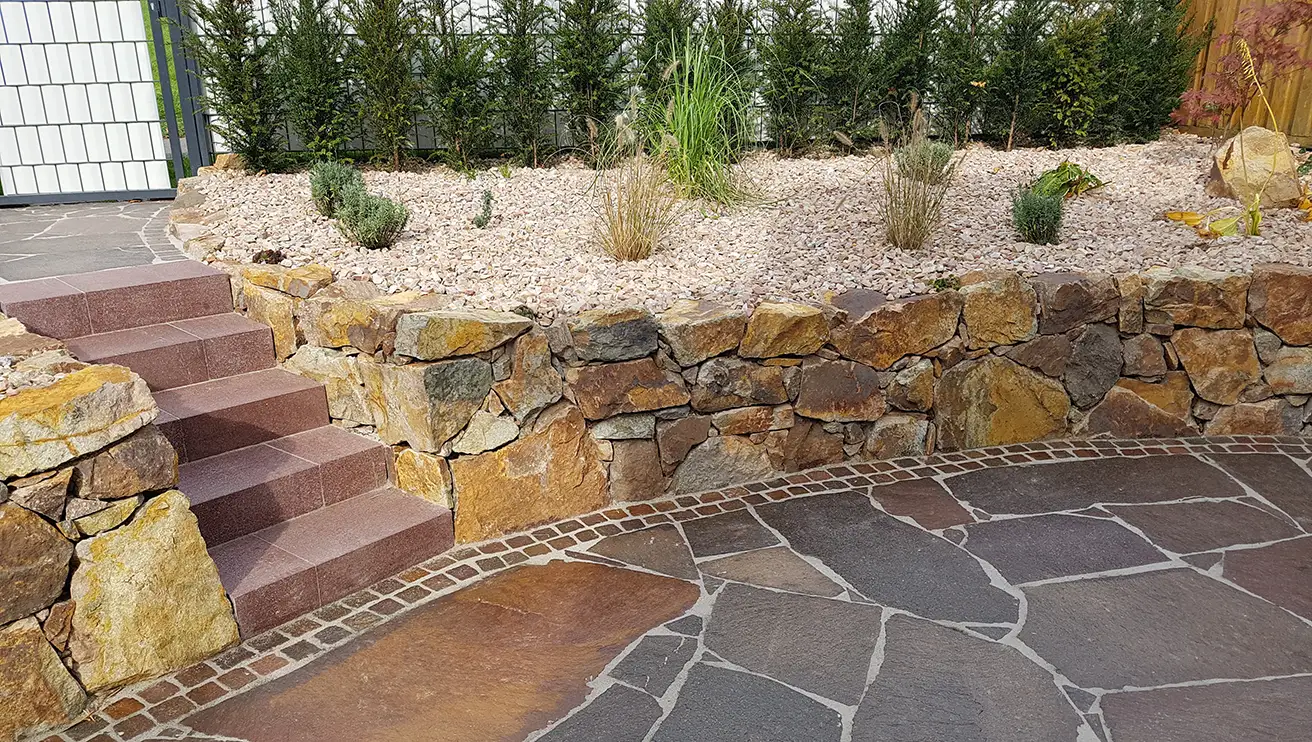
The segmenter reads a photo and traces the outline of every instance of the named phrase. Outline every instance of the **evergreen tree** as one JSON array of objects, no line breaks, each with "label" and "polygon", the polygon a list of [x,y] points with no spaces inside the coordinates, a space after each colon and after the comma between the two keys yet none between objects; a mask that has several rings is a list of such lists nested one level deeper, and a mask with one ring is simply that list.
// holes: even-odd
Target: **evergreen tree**
[{"label": "evergreen tree", "polygon": [[761,50],[764,97],[767,104],[767,128],[779,151],[791,156],[809,145],[820,119],[818,107],[822,99],[820,86],[823,80],[826,52],[822,18],[814,0],[767,0],[765,10],[768,39]]},{"label": "evergreen tree", "polygon": [[755,11],[749,0],[717,0],[712,4],[707,21],[707,39],[712,50],[721,57],[743,85],[750,87],[752,74],[752,54],[750,46],[750,34],[754,21]]},{"label": "evergreen tree", "polygon": [[403,153],[410,147],[410,135],[419,106],[419,84],[414,73],[414,66],[418,60],[420,22],[410,0],[345,0],[346,12],[356,35],[356,43],[352,51],[352,67],[360,88],[360,111],[374,145],[386,156],[392,170],[400,170]]},{"label": "evergreen tree", "polygon": [[1172,0],[1113,0],[1106,31],[1104,95],[1103,107],[1095,127],[1095,138],[1107,142],[1152,140],[1158,138],[1161,127],[1169,123],[1171,113],[1179,107],[1182,94],[1188,89],[1197,55],[1203,44],[1202,38],[1189,32],[1189,3]]},{"label": "evergreen tree", "polygon": [[495,93],[489,62],[490,46],[485,36],[460,32],[469,14],[457,11],[454,0],[427,0],[429,35],[423,50],[425,94],[429,118],[440,142],[446,148],[452,165],[468,170],[474,159],[490,147],[494,138],[495,108]]},{"label": "evergreen tree", "polygon": [[1106,13],[1083,0],[1071,0],[1057,17],[1052,35],[1042,49],[1043,71],[1042,102],[1038,110],[1037,133],[1053,146],[1084,141],[1089,137],[1103,101],[1105,30]]},{"label": "evergreen tree", "polygon": [[1040,56],[1047,36],[1051,15],[1051,0],[1014,0],[1000,24],[997,53],[988,76],[986,129],[1010,150],[1019,138],[1027,135],[1030,130],[1031,113],[1041,99],[1044,68]]},{"label": "evergreen tree", "polygon": [[288,118],[304,149],[319,159],[330,159],[349,139],[351,101],[349,90],[349,70],[346,59],[349,47],[343,19],[330,0],[272,0],[271,9],[275,23],[280,80],[286,95]]},{"label": "evergreen tree", "polygon": [[601,127],[609,123],[625,102],[627,89],[623,48],[629,25],[627,15],[619,0],[564,0],[560,10],[560,23],[556,40],[556,60],[560,75],[562,105],[568,116],[570,129],[576,144],[587,142],[590,155],[596,157],[598,144],[596,137]]},{"label": "evergreen tree", "polygon": [[877,116],[879,72],[878,48],[876,44],[871,0],[849,0],[841,8],[832,29],[826,69],[825,97],[830,116],[830,126],[853,141],[859,140],[868,141],[873,137],[873,126]]},{"label": "evergreen tree", "polygon": [[884,22],[884,38],[881,48],[882,85],[888,99],[896,102],[900,110],[908,112],[914,99],[925,100],[930,97],[938,33],[941,20],[940,0],[900,0],[889,17]]},{"label": "evergreen tree", "polygon": [[953,12],[945,21],[941,32],[935,72],[935,102],[936,115],[944,132],[950,134],[955,145],[969,140],[976,125],[977,115],[986,93],[988,65],[993,57],[996,38],[996,0],[953,0]]},{"label": "evergreen tree", "polygon": [[536,167],[540,162],[543,129],[552,102],[551,67],[547,43],[551,28],[551,11],[542,0],[499,0],[493,21],[500,107],[507,133],[515,153],[528,165]]},{"label": "evergreen tree", "polygon": [[698,0],[648,0],[644,6],[643,21],[643,38],[637,53],[639,68],[639,85],[644,98],[649,101],[658,101],[668,67],[676,57],[677,48],[696,28],[700,14]]}]

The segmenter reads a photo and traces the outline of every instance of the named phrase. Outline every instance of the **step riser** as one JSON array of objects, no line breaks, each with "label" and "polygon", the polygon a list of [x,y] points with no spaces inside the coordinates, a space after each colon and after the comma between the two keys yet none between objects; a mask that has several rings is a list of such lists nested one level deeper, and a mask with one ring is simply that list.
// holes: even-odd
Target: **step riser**
[{"label": "step riser", "polygon": [[329,424],[325,389],[313,387],[218,410],[165,420],[159,427],[178,449],[181,462],[193,461],[283,437]]},{"label": "step riser", "polygon": [[[310,467],[296,473],[254,486],[193,506],[192,510],[198,521],[201,533],[207,544],[212,546],[224,543],[320,508],[323,504],[320,472],[317,467]],[[185,482],[180,483],[186,493]]]},{"label": "step riser", "polygon": [[206,339],[196,338],[171,340],[168,345],[123,353],[117,353],[90,338],[80,338],[69,341],[69,349],[78,359],[91,363],[109,363],[127,366],[143,378],[154,392],[269,368],[275,365],[271,335],[266,329],[263,333],[257,331]]}]

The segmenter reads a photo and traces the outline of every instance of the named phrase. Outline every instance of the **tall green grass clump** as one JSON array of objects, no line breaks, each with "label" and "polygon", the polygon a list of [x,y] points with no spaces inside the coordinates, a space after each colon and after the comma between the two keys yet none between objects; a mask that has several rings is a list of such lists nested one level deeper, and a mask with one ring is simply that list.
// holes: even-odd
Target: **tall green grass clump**
[{"label": "tall green grass clump", "polygon": [[627,92],[625,41],[629,28],[628,16],[620,0],[565,0],[560,4],[558,29],[555,44],[555,55],[559,76],[561,103],[567,114],[569,127],[576,146],[586,143],[588,156],[594,160],[600,155],[598,139],[601,129],[622,107]]},{"label": "tall green grass clump", "polygon": [[514,153],[527,165],[537,167],[540,163],[543,145],[543,131],[552,101],[552,68],[548,47],[552,24],[552,10],[541,0],[497,0],[492,22],[494,37],[493,49],[496,62],[499,104],[507,136]]},{"label": "tall green grass clump", "polygon": [[1020,239],[1031,244],[1057,244],[1060,240],[1060,229],[1064,206],[1064,198],[1061,194],[1043,195],[1029,188],[1021,188],[1013,196],[1012,213],[1013,225]]},{"label": "tall green grass clump", "polygon": [[698,0],[646,0],[643,10],[643,36],[636,53],[638,65],[639,85],[643,100],[648,103],[663,102],[663,90],[668,79],[666,71],[679,52],[678,45],[691,33],[695,31],[700,15],[700,6]]},{"label": "tall green grass clump", "polygon": [[340,232],[350,241],[367,249],[381,249],[391,247],[398,239],[408,222],[410,212],[404,205],[390,199],[368,193],[364,186],[347,190],[337,212],[337,225]]},{"label": "tall green grass clump", "polygon": [[304,150],[319,159],[332,157],[350,138],[352,102],[350,92],[350,70],[346,63],[349,47],[344,20],[332,0],[272,0],[271,9],[275,25],[280,83],[285,93],[288,119]]},{"label": "tall green grass clump", "polygon": [[455,0],[427,0],[428,37],[422,49],[424,96],[429,119],[440,142],[446,149],[448,163],[463,170],[471,169],[474,160],[492,145],[495,135],[496,109],[495,87],[487,60],[491,46],[484,36],[462,33],[460,28],[470,14],[457,10]]},{"label": "tall green grass clump", "polygon": [[360,90],[360,112],[373,143],[393,171],[400,170],[404,153],[410,148],[410,136],[419,107],[419,86],[413,71],[418,53],[420,21],[411,0],[343,0],[346,14],[356,35],[356,41],[351,54],[352,71]]},{"label": "tall green grass clump", "polygon": [[748,194],[748,186],[734,167],[744,147],[743,134],[747,129],[746,115],[748,100],[737,76],[709,44],[705,36],[689,34],[680,47],[680,53],[669,67],[663,105],[648,104],[645,115],[652,149],[667,166],[671,180],[689,196],[727,205],[741,203]]},{"label": "tall green grass clump", "polygon": [[822,120],[819,108],[826,57],[826,43],[823,22],[815,0],[767,0],[765,7],[765,20],[769,35],[761,50],[761,60],[764,83],[763,95],[767,105],[767,128],[779,151],[786,156],[794,155],[809,146]]},{"label": "tall green grass clump", "polygon": [[331,218],[336,216],[348,193],[354,190],[364,190],[364,183],[361,174],[354,167],[335,161],[323,161],[313,164],[309,173],[311,198],[317,210],[324,216]]}]

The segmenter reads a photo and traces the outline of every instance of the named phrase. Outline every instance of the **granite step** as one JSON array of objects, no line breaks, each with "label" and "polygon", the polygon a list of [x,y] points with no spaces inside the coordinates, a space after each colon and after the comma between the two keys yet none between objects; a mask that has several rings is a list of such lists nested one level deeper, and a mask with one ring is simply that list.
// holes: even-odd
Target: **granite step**
[{"label": "granite step", "polygon": [[144,378],[154,392],[269,368],[275,365],[271,330],[265,325],[230,312],[73,338],[66,342],[70,352],[81,360],[93,363],[112,363],[127,366]]},{"label": "granite step", "polygon": [[194,461],[327,425],[329,420],[325,389],[321,384],[280,369],[272,368],[155,392],[155,400],[161,411],[157,424],[178,450],[180,462]]},{"label": "granite step", "polygon": [[383,444],[330,425],[183,464],[179,471],[179,488],[189,496],[203,536],[210,547],[224,543],[286,520],[387,485],[390,450]]},{"label": "granite step", "polygon": [[249,637],[311,611],[449,549],[454,543],[451,511],[388,485],[210,548],[224,586],[232,600],[243,637]]}]

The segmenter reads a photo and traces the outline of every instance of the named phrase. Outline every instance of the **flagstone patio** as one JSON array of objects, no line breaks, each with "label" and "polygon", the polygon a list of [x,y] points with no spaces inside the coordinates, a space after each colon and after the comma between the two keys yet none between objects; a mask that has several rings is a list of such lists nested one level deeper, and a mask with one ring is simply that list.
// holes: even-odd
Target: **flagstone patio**
[{"label": "flagstone patio", "polygon": [[601,513],[443,557],[166,680],[125,696],[66,738],[286,741],[798,742],[1107,742],[1295,742],[1312,738],[1312,521],[1312,480],[1304,441],[1268,439],[1193,439],[1175,442],[1034,444],[889,463],[837,466],[766,483]]}]

